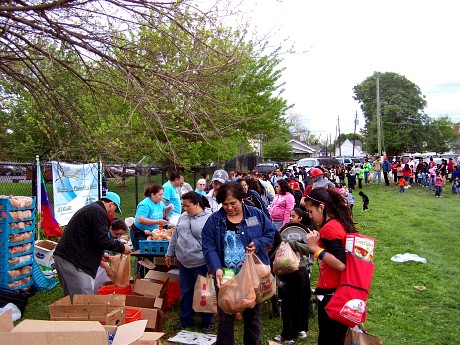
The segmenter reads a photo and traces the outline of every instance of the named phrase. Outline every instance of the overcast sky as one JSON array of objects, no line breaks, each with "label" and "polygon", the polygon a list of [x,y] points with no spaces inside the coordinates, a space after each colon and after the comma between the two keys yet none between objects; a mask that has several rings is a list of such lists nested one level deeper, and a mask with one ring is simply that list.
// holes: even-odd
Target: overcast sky
[{"label": "overcast sky", "polygon": [[278,43],[287,38],[286,48],[294,43],[297,54],[285,54],[282,66],[287,67],[282,78],[286,84],[284,96],[290,104],[295,104],[292,112],[301,114],[308,128],[323,139],[330,135],[335,139],[337,122],[339,116],[341,133],[352,133],[354,114],[358,111],[360,127],[364,123],[358,103],[352,99],[352,88],[377,71],[399,73],[420,87],[429,105],[424,112],[433,117],[448,115],[454,121],[460,121],[460,72],[459,17],[460,1],[397,0],[375,1],[371,0],[329,1],[293,0],[244,0],[248,18],[256,26],[259,33],[271,33],[270,42]]}]

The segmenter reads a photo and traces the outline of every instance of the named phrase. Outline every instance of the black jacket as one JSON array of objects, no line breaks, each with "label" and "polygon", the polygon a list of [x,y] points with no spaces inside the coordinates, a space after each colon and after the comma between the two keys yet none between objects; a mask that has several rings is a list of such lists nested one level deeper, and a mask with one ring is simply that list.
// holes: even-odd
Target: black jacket
[{"label": "black jacket", "polygon": [[102,257],[105,250],[115,251],[120,253],[124,251],[124,245],[120,242],[108,236],[110,224],[104,205],[100,200],[96,202],[85,206],[76,212],[70,220],[55,250],[54,254],[70,262],[94,278],[95,278]]}]

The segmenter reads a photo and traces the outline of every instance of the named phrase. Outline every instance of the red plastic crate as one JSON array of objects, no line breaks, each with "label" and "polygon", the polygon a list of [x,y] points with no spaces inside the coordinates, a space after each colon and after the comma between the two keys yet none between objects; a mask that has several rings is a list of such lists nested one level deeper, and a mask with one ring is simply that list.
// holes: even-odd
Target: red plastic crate
[{"label": "red plastic crate", "polygon": [[140,320],[142,316],[141,309],[132,307],[125,307],[125,323],[129,323],[135,321]]},{"label": "red plastic crate", "polygon": [[[165,301],[166,301],[166,306],[167,308],[171,308],[175,303],[180,301],[180,289],[179,282],[172,282],[168,281],[167,289],[167,293]],[[164,281],[158,280],[155,282],[163,284],[166,282]]]},{"label": "red plastic crate", "polygon": [[129,284],[125,287],[123,287],[119,288],[114,285],[107,285],[100,288],[97,292],[98,295],[120,294],[123,295],[131,295],[132,291],[131,284]]}]

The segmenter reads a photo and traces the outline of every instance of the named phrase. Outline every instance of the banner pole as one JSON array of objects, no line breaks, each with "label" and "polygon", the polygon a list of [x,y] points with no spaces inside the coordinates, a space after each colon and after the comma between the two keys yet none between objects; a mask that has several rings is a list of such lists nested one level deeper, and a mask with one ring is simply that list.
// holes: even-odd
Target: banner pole
[{"label": "banner pole", "polygon": [[37,228],[37,240],[40,240],[40,232],[41,212],[41,176],[42,178],[40,164],[40,159],[39,155],[36,155],[36,166],[37,172],[36,176],[37,176],[36,180],[37,190],[37,199],[36,203],[38,215],[38,219],[39,221],[36,228]]}]

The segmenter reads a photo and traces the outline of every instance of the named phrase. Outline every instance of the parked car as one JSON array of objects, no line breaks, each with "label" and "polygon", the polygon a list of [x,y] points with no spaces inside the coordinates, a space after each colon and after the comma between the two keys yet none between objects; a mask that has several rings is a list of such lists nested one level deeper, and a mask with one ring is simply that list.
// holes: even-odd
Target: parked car
[{"label": "parked car", "polygon": [[356,167],[359,167],[361,163],[361,159],[356,157],[335,157],[340,163],[346,165],[344,166],[348,166],[353,162],[354,162]]},{"label": "parked car", "polygon": [[278,168],[279,168],[279,165],[276,163],[260,163],[255,166],[254,170],[256,170],[259,172],[257,173],[265,174]]},{"label": "parked car", "polygon": [[0,175],[7,176],[12,176],[14,171],[14,166],[12,165],[0,165]]},{"label": "parked car", "polygon": [[26,174],[26,169],[25,167],[21,165],[5,164],[1,164],[0,167],[0,175],[7,176],[21,176]]},{"label": "parked car", "polygon": [[319,157],[317,158],[304,158],[297,161],[297,166],[306,168],[307,172],[312,167],[322,166],[327,168],[331,168],[333,164],[335,166],[341,165],[339,160],[335,158],[323,157]]}]

